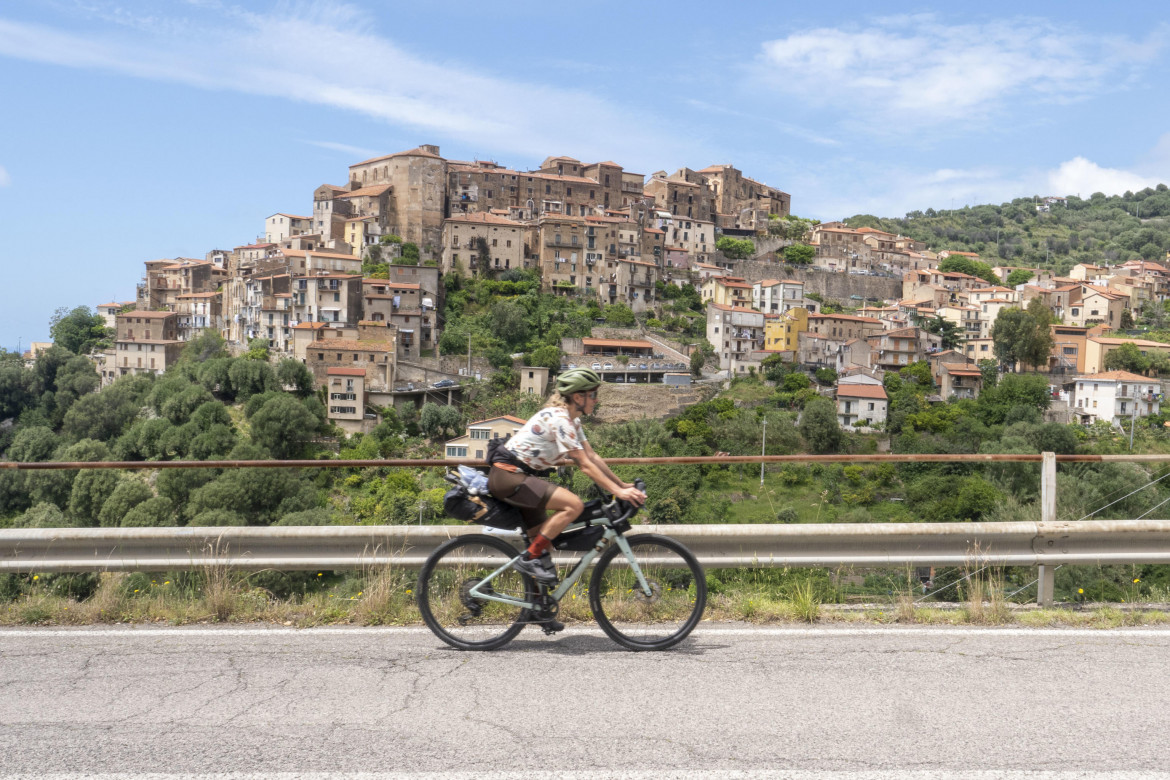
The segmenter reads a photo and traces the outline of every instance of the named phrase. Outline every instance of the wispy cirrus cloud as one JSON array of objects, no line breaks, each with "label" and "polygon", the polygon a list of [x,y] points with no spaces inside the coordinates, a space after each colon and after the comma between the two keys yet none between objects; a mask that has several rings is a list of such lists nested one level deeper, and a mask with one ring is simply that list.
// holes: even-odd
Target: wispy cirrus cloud
[{"label": "wispy cirrus cloud", "polygon": [[946,24],[932,14],[875,19],[868,23],[806,30],[763,43],[755,67],[756,77],[776,91],[799,96],[807,104],[844,113],[854,125],[869,123],[872,130],[886,132],[957,120],[974,121],[998,114],[1019,99],[1044,102],[1075,101],[1134,82],[1165,49],[1168,29],[1164,25],[1140,40],[1073,29],[1040,19],[1020,18],[976,24]]},{"label": "wispy cirrus cloud", "polygon": [[[155,11],[135,15],[117,7],[99,7],[89,28],[79,31],[0,18],[0,56],[117,73],[137,78],[293,100],[361,114],[410,129],[516,154],[568,150],[581,157],[642,159],[683,153],[652,117],[586,91],[484,75],[482,66],[434,62],[415,55],[385,36],[360,31],[376,28],[372,17],[348,4],[323,1],[280,5],[269,14],[217,3],[188,4],[189,17],[166,17]],[[622,134],[599,137],[596,127],[624,127]],[[548,117],[588,117],[588,121],[549,122]]]},{"label": "wispy cirrus cloud", "polygon": [[371,158],[382,153],[377,150],[372,150],[367,148],[355,146],[343,143],[327,141],[311,141],[305,141],[306,144],[333,151],[337,151],[350,156],[365,158]]}]

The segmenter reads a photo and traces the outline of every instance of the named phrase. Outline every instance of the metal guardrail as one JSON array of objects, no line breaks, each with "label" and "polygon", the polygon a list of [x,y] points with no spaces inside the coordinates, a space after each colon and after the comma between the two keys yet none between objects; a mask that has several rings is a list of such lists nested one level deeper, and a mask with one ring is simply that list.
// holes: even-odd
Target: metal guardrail
[{"label": "metal guardrail", "polygon": [[[636,529],[668,534],[688,545],[707,567],[759,566],[858,567],[977,565],[1039,566],[1038,603],[1051,604],[1055,566],[1067,564],[1088,565],[1170,563],[1170,520],[1056,522],[1056,462],[1072,463],[1117,461],[1170,462],[1167,455],[1042,455],[906,455],[748,456],[608,459],[611,465],[854,462],[1039,462],[1041,466],[1041,522],[979,523],[749,525],[643,525]],[[31,529],[0,529],[0,572],[157,571],[223,566],[248,570],[350,569],[389,564],[415,569],[446,538],[482,529],[462,526],[320,526],[316,527]],[[447,467],[459,464],[482,465],[482,461],[412,460],[214,461],[190,462],[0,463],[0,468],[21,469],[166,468]]]},{"label": "metal guardrail", "polygon": [[[633,531],[666,534],[688,545],[706,567],[857,567],[986,565],[1039,566],[1086,564],[1170,563],[1170,520],[1117,520],[1075,522],[808,524],[793,525],[637,525]],[[0,533],[0,572],[163,571],[223,566],[243,570],[357,569],[385,565],[417,568],[438,545],[451,537],[483,531],[479,526],[351,526],[191,528],[12,529]]]}]

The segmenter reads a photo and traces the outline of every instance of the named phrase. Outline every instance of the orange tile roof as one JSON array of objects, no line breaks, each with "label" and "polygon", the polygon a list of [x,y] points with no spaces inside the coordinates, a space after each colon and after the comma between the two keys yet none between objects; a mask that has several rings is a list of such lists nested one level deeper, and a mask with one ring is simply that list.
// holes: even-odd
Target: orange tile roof
[{"label": "orange tile roof", "polygon": [[505,419],[521,425],[525,424],[527,420],[510,415],[503,415],[467,423],[470,425],[475,425],[500,419]]},{"label": "orange tile roof", "polygon": [[879,385],[859,384],[848,383],[837,385],[837,395],[854,398],[861,398],[886,400],[888,397],[884,388]]},{"label": "orange tile roof", "polygon": [[1124,371],[1119,370],[1075,377],[1078,380],[1111,381],[1144,382],[1154,384],[1158,384],[1158,380],[1153,378],[1139,375]]},{"label": "orange tile roof", "polygon": [[364,368],[338,367],[329,367],[327,370],[327,375],[352,376],[363,376],[364,378],[366,372]]},{"label": "orange tile roof", "polygon": [[604,339],[600,339],[585,337],[582,340],[584,346],[610,346],[619,347],[654,348],[654,344],[648,341],[640,340]]}]

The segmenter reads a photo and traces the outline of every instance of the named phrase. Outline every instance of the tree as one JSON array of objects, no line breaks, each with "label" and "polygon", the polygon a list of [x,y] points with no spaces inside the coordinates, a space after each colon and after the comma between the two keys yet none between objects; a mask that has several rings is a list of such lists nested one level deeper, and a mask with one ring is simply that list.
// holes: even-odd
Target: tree
[{"label": "tree", "polygon": [[1000,310],[991,332],[995,354],[1000,363],[1010,366],[1020,363],[1034,367],[1047,364],[1053,345],[1053,338],[1047,324],[1041,324],[1027,311],[1014,307]]},{"label": "tree", "polygon": [[749,239],[738,239],[728,236],[723,236],[716,241],[716,249],[728,258],[734,260],[740,260],[750,258],[755,252],[755,244]]},{"label": "tree", "polygon": [[131,509],[154,496],[150,487],[140,480],[132,477],[123,477],[119,482],[103,505],[99,513],[99,519],[101,527],[117,527],[121,525],[123,519]]},{"label": "tree", "polygon": [[807,264],[812,263],[815,257],[815,247],[804,244],[793,244],[784,248],[782,253],[786,262],[794,264]]},{"label": "tree", "polygon": [[233,361],[228,371],[228,376],[234,396],[237,401],[244,401],[254,394],[276,389],[276,379],[271,367],[266,361],[258,360],[237,360]]},{"label": "tree", "polygon": [[527,321],[527,313],[523,307],[517,303],[510,301],[499,301],[492,306],[490,320],[492,333],[510,348],[515,348],[524,344],[528,340],[529,329]]},{"label": "tree", "polygon": [[209,360],[229,357],[226,341],[219,333],[211,329],[205,329],[185,344],[181,354],[180,360],[184,362],[204,363]]},{"label": "tree", "polygon": [[952,254],[938,263],[938,272],[958,272],[981,278],[993,284],[997,284],[1001,281],[989,264],[960,255]]},{"label": "tree", "polygon": [[605,306],[604,314],[607,324],[616,327],[632,327],[636,322],[636,318],[633,311],[629,306],[620,303],[616,303]]},{"label": "tree", "polygon": [[525,363],[530,366],[547,368],[552,372],[558,371],[561,364],[562,352],[559,346],[553,345],[542,345],[531,352],[525,355]]},{"label": "tree", "polygon": [[1122,370],[1140,374],[1147,374],[1153,366],[1153,360],[1150,355],[1143,354],[1139,348],[1133,343],[1124,343],[1108,352],[1104,362],[1105,369],[1109,371],[1116,370]]},{"label": "tree", "polygon": [[133,377],[123,377],[95,394],[86,395],[73,404],[65,415],[62,426],[62,433],[75,441],[86,438],[109,442],[119,436],[138,414],[142,406],[142,397],[145,387],[149,386],[149,380]]},{"label": "tree", "polygon": [[940,336],[942,349],[955,349],[963,340],[963,335],[958,325],[944,317],[940,314],[922,324],[923,329],[932,334]]},{"label": "tree", "polygon": [[301,454],[305,444],[319,427],[319,420],[303,403],[288,395],[281,395],[267,401],[261,409],[254,414],[250,422],[252,441],[270,452],[275,459],[284,459],[295,458]]},{"label": "tree", "polygon": [[1026,269],[1020,268],[1016,268],[1008,274],[1005,280],[1005,284],[1009,287],[1015,287],[1018,285],[1027,283],[1033,276],[1032,272]]},{"label": "tree", "polygon": [[315,382],[312,374],[302,362],[291,358],[284,358],[278,362],[275,373],[277,383],[284,388],[290,388],[298,397],[303,398],[307,397],[313,393],[315,386]]},{"label": "tree", "polygon": [[832,401],[819,396],[810,399],[805,403],[798,429],[810,450],[816,454],[834,453],[839,449],[842,439],[842,434],[837,422],[836,409]]},{"label": "tree", "polygon": [[50,332],[54,343],[78,355],[86,355],[95,350],[108,348],[112,343],[112,329],[106,327],[105,319],[84,305],[70,310],[63,308],[57,309],[50,320]]}]

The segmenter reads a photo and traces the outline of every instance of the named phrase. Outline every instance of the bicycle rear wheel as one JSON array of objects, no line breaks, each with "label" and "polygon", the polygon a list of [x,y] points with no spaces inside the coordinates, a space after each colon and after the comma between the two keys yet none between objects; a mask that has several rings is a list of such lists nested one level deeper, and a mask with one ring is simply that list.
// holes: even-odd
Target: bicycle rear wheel
[{"label": "bicycle rear wheel", "polygon": [[[460,650],[489,650],[498,648],[510,641],[524,628],[527,609],[473,596],[470,590],[517,555],[519,551],[499,538],[481,534],[459,536],[443,544],[427,559],[420,573],[416,591],[416,600],[424,622],[444,642]],[[529,576],[510,568],[492,580],[488,587],[497,595],[525,600],[537,590]]]},{"label": "bicycle rear wheel", "polygon": [[688,635],[700,621],[706,600],[706,583],[703,569],[695,557],[684,545],[670,538],[653,533],[627,537],[633,557],[652,591],[648,596],[642,588],[628,559],[616,544],[609,547],[598,560],[590,581],[590,607],[600,627],[615,641],[631,650],[661,650],[674,646]]}]

